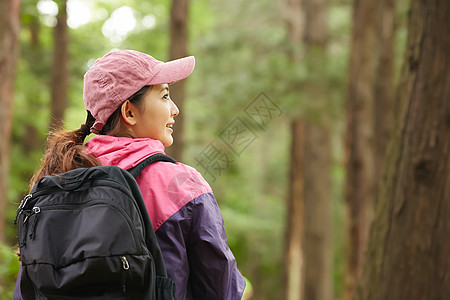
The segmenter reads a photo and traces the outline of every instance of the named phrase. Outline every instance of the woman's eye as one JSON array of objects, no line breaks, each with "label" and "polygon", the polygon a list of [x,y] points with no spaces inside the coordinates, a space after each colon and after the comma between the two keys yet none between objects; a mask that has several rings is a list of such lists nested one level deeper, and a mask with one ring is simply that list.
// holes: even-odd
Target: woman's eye
[{"label": "woman's eye", "polygon": [[169,98],[169,94],[165,94],[163,97],[163,99],[164,99],[168,100]]}]

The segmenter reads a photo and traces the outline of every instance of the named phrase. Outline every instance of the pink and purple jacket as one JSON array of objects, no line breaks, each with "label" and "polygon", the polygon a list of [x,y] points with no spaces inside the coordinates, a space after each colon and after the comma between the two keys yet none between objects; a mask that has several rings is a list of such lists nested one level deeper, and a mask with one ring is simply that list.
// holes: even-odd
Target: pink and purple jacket
[{"label": "pink and purple jacket", "polygon": [[[176,282],[176,299],[215,299],[241,299],[245,285],[245,281],[237,268],[235,258],[228,246],[222,216],[209,184],[203,178],[195,169],[181,163],[157,162],[144,169],[137,179],[165,261],[168,276]],[[149,139],[134,139],[121,137],[103,136],[98,136],[89,141],[86,146],[87,151],[99,159],[102,165],[115,165],[127,170],[133,167],[146,158],[156,153],[164,153],[164,146],[160,141]]]},{"label": "pink and purple jacket", "polygon": [[[240,300],[245,287],[245,281],[237,268],[235,257],[229,249],[222,216],[211,189],[209,185],[195,169],[181,163],[156,162],[144,169],[136,179],[140,188],[163,255],[168,275],[176,283],[176,299]],[[102,135],[93,138],[85,145],[88,152],[99,159],[102,165],[115,165],[125,169],[130,169],[146,158],[156,153],[164,153],[164,146],[160,141],[149,139],[135,139]],[[13,299],[21,299],[19,282],[21,277],[20,271]]]}]

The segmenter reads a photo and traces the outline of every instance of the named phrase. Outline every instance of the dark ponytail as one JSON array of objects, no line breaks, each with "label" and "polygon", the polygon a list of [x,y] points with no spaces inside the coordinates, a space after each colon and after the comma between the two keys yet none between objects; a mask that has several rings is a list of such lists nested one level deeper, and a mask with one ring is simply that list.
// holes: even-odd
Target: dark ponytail
[{"label": "dark ponytail", "polygon": [[99,166],[100,164],[99,160],[86,152],[83,144],[85,139],[90,133],[90,129],[93,125],[95,121],[94,117],[89,112],[85,124],[81,125],[80,129],[74,131],[58,130],[51,132],[47,140],[47,148],[42,160],[42,164],[39,170],[33,176],[30,183],[30,188],[42,178],[48,175],[54,175],[72,170],[77,168]]}]

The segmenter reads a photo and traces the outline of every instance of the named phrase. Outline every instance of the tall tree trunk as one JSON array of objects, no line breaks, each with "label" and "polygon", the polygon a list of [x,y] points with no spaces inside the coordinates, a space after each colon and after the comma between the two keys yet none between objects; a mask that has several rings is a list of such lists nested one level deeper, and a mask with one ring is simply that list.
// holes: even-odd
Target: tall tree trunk
[{"label": "tall tree trunk", "polygon": [[375,180],[379,184],[383,168],[388,144],[393,129],[394,123],[394,60],[395,56],[394,49],[395,17],[395,0],[382,0],[378,1],[379,8],[377,11],[378,37],[377,35],[378,45],[378,51],[379,55],[374,88],[374,112],[375,117],[374,121],[375,159]]},{"label": "tall tree trunk", "polygon": [[348,214],[347,223],[348,221],[346,253],[346,268],[344,294],[344,299],[352,299],[355,291],[355,285],[361,273],[365,251],[367,246],[369,227],[372,219],[375,188],[374,141],[373,124],[374,78],[376,62],[376,55],[374,51],[376,44],[376,5],[378,0],[355,0],[353,10],[353,28],[350,59],[349,92],[346,105],[347,113],[346,146],[346,195]]},{"label": "tall tree trunk", "polygon": [[331,147],[329,129],[322,125],[317,124],[307,123],[305,130],[306,139],[305,142],[305,160],[304,170],[305,183],[304,192],[305,206],[304,210],[305,216],[305,228],[304,241],[305,289],[303,299],[312,300],[329,300],[333,299],[333,284],[332,259],[333,255],[331,239],[332,216],[331,209]]},{"label": "tall tree trunk", "polygon": [[304,28],[305,18],[301,0],[285,0],[285,3],[283,13],[286,23],[287,29],[287,33],[290,43],[291,47],[289,47],[287,55],[293,63],[299,63],[300,57],[298,50],[299,46],[301,45],[304,32]]},{"label": "tall tree trunk", "polygon": [[[332,252],[331,233],[332,224],[331,201],[331,146],[329,129],[330,117],[323,116],[326,112],[310,111],[313,116],[322,115],[322,118],[311,118],[305,115],[305,156],[304,173],[305,183],[304,188],[305,214],[304,218],[305,222],[304,247],[305,274],[304,278],[305,282],[304,299],[313,300],[333,300]],[[327,78],[325,65],[327,60],[326,45],[328,34],[326,19],[327,0],[304,0],[305,24],[304,38],[305,54],[304,62],[312,79],[307,82],[304,87],[304,93],[308,101],[324,104],[320,107],[325,107],[327,100],[326,82]]]},{"label": "tall tree trunk", "polygon": [[16,63],[19,53],[19,42],[18,42],[20,26],[20,0],[5,0],[0,2],[0,136],[2,140],[0,144],[0,241],[6,241],[5,222],[6,216],[5,216],[8,200],[9,172],[11,128],[12,120],[12,104],[14,93],[14,83],[16,71]]},{"label": "tall tree trunk", "polygon": [[372,227],[362,286],[359,295],[359,299],[448,299],[450,294],[450,175],[450,87],[450,28],[449,24],[450,2],[446,0],[434,0],[428,1],[412,0],[409,18],[409,31],[399,95],[400,111],[399,123],[388,155],[385,176],[376,209],[376,217]]},{"label": "tall tree trunk", "polygon": [[283,280],[285,286],[283,290],[285,294],[284,298],[288,300],[297,300],[302,299],[304,290],[304,262],[303,255],[304,217],[304,173],[303,175],[305,154],[304,155],[305,141],[305,123],[298,121],[293,121],[291,125],[292,138],[291,147],[291,159],[289,189],[287,212],[286,247],[285,253],[284,272],[285,280]]},{"label": "tall tree trunk", "polygon": [[[172,0],[170,24],[170,45],[169,56],[171,60],[187,56],[188,32],[188,20],[189,0]],[[181,112],[176,118],[176,122],[174,125],[174,131],[173,135],[174,139],[174,144],[167,149],[168,154],[181,161],[184,148],[184,120],[183,109],[185,97],[185,79],[174,84],[170,88],[170,94],[172,99],[176,104]]]},{"label": "tall tree trunk", "polygon": [[[39,77],[40,73],[35,70],[40,70],[42,63],[42,57],[43,53],[40,38],[41,25],[38,16],[31,14],[26,16],[31,19],[28,24],[28,29],[30,33],[29,47],[33,50],[29,52],[27,58],[29,62],[31,62],[30,71],[33,72],[33,76]],[[24,125],[26,127],[25,131],[25,135],[21,142],[25,154],[27,155],[38,149],[43,149],[44,143],[35,124],[28,120]],[[27,113],[32,113],[39,109],[39,105],[36,103],[41,98],[37,98],[36,95],[32,95],[28,104]],[[32,174],[24,174],[25,178],[29,179]]]},{"label": "tall tree trunk", "polygon": [[[289,190],[287,202],[287,218],[285,235],[285,249],[283,274],[284,278],[283,297],[286,300],[297,300],[302,299],[304,292],[304,255],[303,251],[304,233],[304,185],[305,137],[305,123],[297,119],[291,120],[291,141]],[[288,53],[286,53],[294,66],[301,61],[297,50],[302,43],[304,18],[302,7],[301,0],[286,0],[283,13],[286,22],[288,35],[291,46]]]},{"label": "tall tree trunk", "polygon": [[67,0],[60,0],[58,3],[59,11],[57,17],[57,23],[54,29],[54,44],[53,61],[51,75],[51,114],[52,118],[50,122],[50,129],[56,129],[63,127],[64,114],[68,104],[68,85],[69,81],[68,64],[69,58],[68,45],[69,33],[68,35],[67,16]]}]

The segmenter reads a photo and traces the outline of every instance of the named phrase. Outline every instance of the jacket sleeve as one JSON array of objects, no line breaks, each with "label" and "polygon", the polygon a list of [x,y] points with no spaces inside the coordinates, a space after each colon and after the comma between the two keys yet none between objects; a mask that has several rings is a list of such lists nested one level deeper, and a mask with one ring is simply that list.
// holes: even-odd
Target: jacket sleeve
[{"label": "jacket sleeve", "polygon": [[16,283],[15,289],[13,295],[13,300],[22,300],[22,297],[20,287],[20,282],[22,274],[22,265],[20,265],[20,266],[17,278]]},{"label": "jacket sleeve", "polygon": [[207,193],[200,196],[193,200],[192,221],[190,234],[186,245],[190,269],[189,286],[194,299],[217,299],[236,300],[241,299],[245,286],[245,280],[238,270],[235,258],[228,245],[223,219],[217,203],[212,193]]}]

